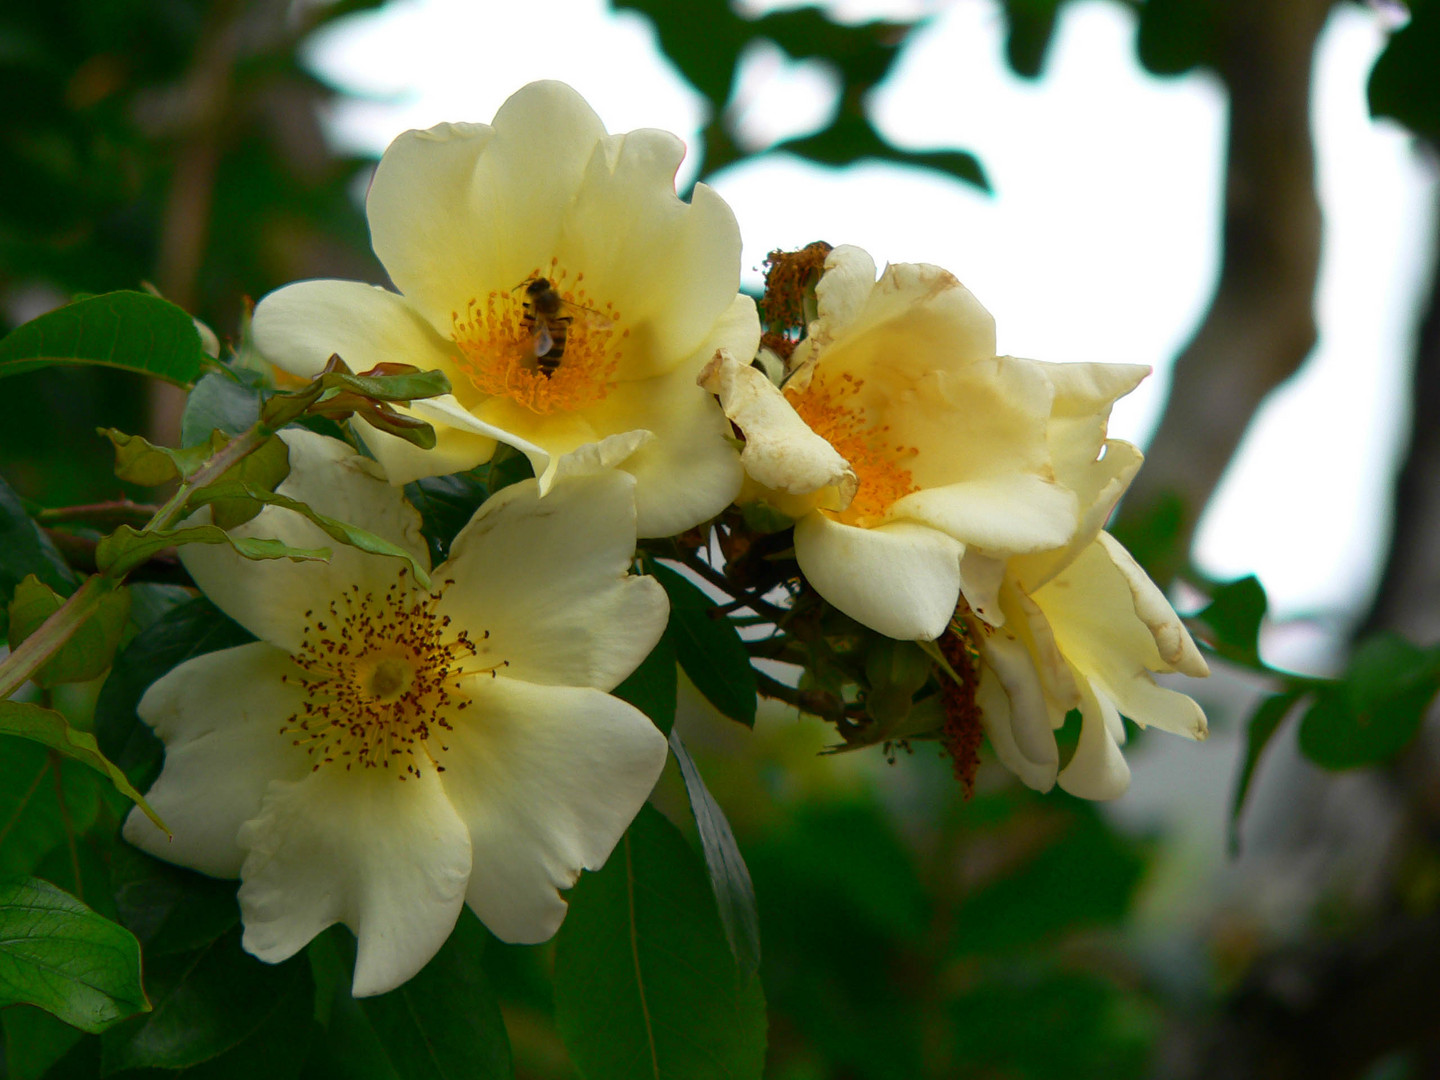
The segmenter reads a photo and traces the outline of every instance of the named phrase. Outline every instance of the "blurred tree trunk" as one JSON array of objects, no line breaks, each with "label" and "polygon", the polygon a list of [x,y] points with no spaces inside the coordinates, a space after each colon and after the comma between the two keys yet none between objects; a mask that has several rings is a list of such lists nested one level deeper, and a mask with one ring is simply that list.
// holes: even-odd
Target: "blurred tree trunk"
[{"label": "blurred tree trunk", "polygon": [[[1310,123],[1313,53],[1333,0],[1230,0],[1213,8],[1213,54],[1207,58],[1229,92],[1229,111],[1222,263],[1215,294],[1198,330],[1177,359],[1166,409],[1143,468],[1124,503],[1117,531],[1137,548],[1158,580],[1167,582],[1184,567],[1197,522],[1265,395],[1295,372],[1317,339],[1313,302],[1319,267],[1321,228]],[[1143,536],[1168,518],[1174,541],[1162,550]]]},{"label": "blurred tree trunk", "polygon": [[1411,381],[1410,440],[1393,496],[1393,532],[1377,596],[1360,631],[1394,630],[1424,645],[1440,640],[1440,439],[1440,215],[1433,243],[1435,258],[1425,312],[1417,336]]}]

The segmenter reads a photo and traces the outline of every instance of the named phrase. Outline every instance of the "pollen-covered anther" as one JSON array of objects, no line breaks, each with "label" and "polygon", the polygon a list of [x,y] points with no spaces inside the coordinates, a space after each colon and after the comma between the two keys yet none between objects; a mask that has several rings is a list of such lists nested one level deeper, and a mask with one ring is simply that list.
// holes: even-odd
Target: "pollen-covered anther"
[{"label": "pollen-covered anther", "polygon": [[451,618],[436,611],[440,596],[417,590],[404,574],[380,598],[354,585],[323,612],[306,612],[306,627],[294,659],[300,670],[284,680],[302,685],[306,700],[280,731],[310,755],[312,771],[331,763],[342,763],[347,771],[356,767],[393,769],[400,780],[420,775],[417,763],[429,760],[442,772],[436,753],[449,750],[442,737],[471,701],[457,685],[462,676],[495,672],[509,662],[477,663],[479,648],[466,631],[451,631]]},{"label": "pollen-covered anther", "polygon": [[[471,297],[464,311],[452,312],[452,337],[461,354],[456,363],[477,389],[488,395],[506,397],[539,414],[573,411],[593,405],[608,396],[629,332],[612,303],[591,296],[583,284],[584,273],[571,276],[553,257],[548,268],[536,267],[526,279],[509,291],[490,291],[483,299]],[[548,297],[534,296],[536,283],[549,283]],[[544,309],[549,305],[556,309],[548,315]]]},{"label": "pollen-covered anther", "polygon": [[850,465],[858,481],[856,495],[846,510],[834,515],[845,524],[867,527],[880,521],[895,501],[919,489],[906,463],[918,454],[918,449],[891,442],[889,426],[871,420],[860,403],[863,380],[848,373],[826,380],[816,379],[803,391],[786,389],[786,396],[798,414],[812,430],[829,442]]}]

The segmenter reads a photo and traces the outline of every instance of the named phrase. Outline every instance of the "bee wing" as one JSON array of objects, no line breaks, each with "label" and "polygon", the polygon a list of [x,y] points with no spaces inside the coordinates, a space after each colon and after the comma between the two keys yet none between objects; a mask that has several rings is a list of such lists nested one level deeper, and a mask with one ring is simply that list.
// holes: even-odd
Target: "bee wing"
[{"label": "bee wing", "polygon": [[613,327],[613,322],[603,314],[595,309],[566,300],[562,300],[561,305],[567,318],[575,323],[593,329],[603,330]]},{"label": "bee wing", "polygon": [[554,341],[547,325],[540,321],[536,327],[532,344],[534,355],[538,357],[544,356],[550,352],[554,345]]}]

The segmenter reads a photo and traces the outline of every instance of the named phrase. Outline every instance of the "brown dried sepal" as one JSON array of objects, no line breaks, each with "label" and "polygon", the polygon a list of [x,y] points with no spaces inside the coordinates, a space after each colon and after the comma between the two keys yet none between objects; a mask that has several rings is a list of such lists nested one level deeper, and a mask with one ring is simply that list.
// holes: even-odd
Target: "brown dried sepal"
[{"label": "brown dried sepal", "polygon": [[[825,261],[832,249],[831,245],[823,241],[817,241],[794,253],[777,249],[769,253],[766,260],[765,291],[760,304],[763,318],[769,332],[790,342],[789,351],[793,351],[793,344],[805,331],[805,297],[812,293],[823,271]],[[772,340],[761,339],[779,355],[788,360],[789,352],[776,347]]]},{"label": "brown dried sepal", "polygon": [[960,681],[945,677],[940,680],[945,723],[940,735],[941,746],[951,756],[955,777],[962,785],[967,799],[973,796],[975,775],[979,764],[979,749],[983,736],[980,710],[976,700],[979,656],[971,644],[962,623],[957,622],[938,640],[939,649]]}]

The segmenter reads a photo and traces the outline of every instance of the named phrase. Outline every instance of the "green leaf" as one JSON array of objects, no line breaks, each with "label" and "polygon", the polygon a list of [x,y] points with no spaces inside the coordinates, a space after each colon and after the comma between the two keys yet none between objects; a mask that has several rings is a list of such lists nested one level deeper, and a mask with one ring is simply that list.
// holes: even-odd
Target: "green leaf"
[{"label": "green leaf", "polygon": [[[277,437],[271,437],[260,444],[255,451],[243,457],[211,483],[193,493],[188,500],[190,508],[210,504],[212,512],[211,523],[229,531],[256,517],[265,506],[265,500],[256,496],[254,492],[274,493],[276,487],[288,477],[290,469],[287,444]],[[233,493],[224,495],[227,488]]]},{"label": "green leaf", "polygon": [[1054,838],[1033,855],[987,886],[969,893],[955,914],[955,945],[961,954],[992,954],[1046,943],[1082,927],[1115,924],[1124,918],[1146,865],[1131,845],[1114,833],[1088,804],[1082,804],[1067,815],[1055,814],[1054,825],[1039,834]]},{"label": "green leaf", "polygon": [[102,803],[102,794],[112,789],[108,782],[90,767],[31,740],[10,739],[0,754],[0,874],[34,874],[43,858],[61,844],[77,842],[77,838],[96,823]]},{"label": "green leaf", "polygon": [[[47,688],[65,683],[84,682],[98,677],[109,668],[128,622],[130,599],[127,589],[116,588],[102,595],[94,612],[56,652],[31,677],[37,684]],[[64,603],[64,599],[47,585],[32,575],[19,584],[9,606],[9,642],[12,650],[31,635]]]},{"label": "green leaf", "polygon": [[100,752],[92,734],[71,727],[60,713],[36,705],[8,700],[0,702],[0,733],[16,736],[41,744],[89,767],[109,778],[116,790],[136,804],[162,830],[168,832],[164,824],[123,773]]},{"label": "green leaf", "polygon": [[676,651],[668,630],[635,671],[613,690],[613,694],[644,712],[663,733],[670,734],[675,718],[678,690]]},{"label": "green leaf", "polygon": [[427,568],[408,551],[368,531],[317,512],[307,504],[284,495],[245,483],[227,483],[223,479],[196,492],[190,499],[191,505],[197,507],[224,500],[247,498],[268,505],[273,505],[301,514],[333,539],[368,553],[397,558],[407,563],[417,583],[423,588],[429,589],[431,584]]},{"label": "green leaf", "polygon": [[465,908],[445,945],[419,974],[392,992],[359,1000],[359,1004],[397,1076],[405,1080],[504,1080],[512,1075],[510,1044],[498,1003],[480,961],[488,935],[471,912]]},{"label": "green leaf", "polygon": [[195,381],[206,359],[191,315],[169,302],[142,292],[117,291],[83,299],[50,312],[18,327],[0,342],[0,377],[56,364],[96,364],[156,376],[187,388]]},{"label": "green leaf", "polygon": [[94,1034],[149,1007],[140,981],[140,945],[128,931],[93,912],[81,902],[47,882],[31,878],[9,877],[0,879],[0,1006],[18,1003],[37,1005],[77,1028]]},{"label": "green leaf", "polygon": [[300,987],[306,1000],[312,992],[308,965],[302,957],[277,965],[265,964],[242,951],[238,927],[196,951],[148,958],[145,979],[154,1011],[107,1031],[102,1044],[103,1074],[139,1067],[178,1069],[199,1065],[240,1045],[287,1008],[293,1011],[294,992]]},{"label": "green leaf", "polygon": [[1299,736],[1300,749],[1308,758],[1327,769],[1345,769],[1384,762],[1404,748],[1414,736],[1440,686],[1440,647],[1423,649],[1394,634],[1382,634],[1365,640],[1356,650],[1342,680],[1324,687],[1302,720]]},{"label": "green leaf", "polygon": [[137,786],[144,789],[159,775],[163,750],[159,740],[136,715],[136,708],[145,690],[169,670],[192,657],[254,641],[252,636],[203,597],[194,597],[165,613],[139,633],[118,655],[97,699],[93,722],[98,745],[108,758],[120,766]]},{"label": "green leaf", "polygon": [[79,583],[79,579],[43,531],[31,517],[12,488],[0,477],[0,597],[8,599],[21,580],[32,574],[63,595],[69,595]]},{"label": "green leaf", "polygon": [[670,745],[680,769],[701,842],[702,851],[711,887],[729,946],[743,974],[752,975],[758,971],[760,960],[760,940],[758,914],[753,883],[724,812],[708,790],[693,760],[684,746],[677,731],[671,730],[669,734]]},{"label": "green leaf", "polygon": [[1040,76],[1054,32],[1057,15],[1063,0],[1006,0],[1004,10],[1008,28],[1006,40],[1006,55],[1011,68],[1018,74],[1031,79]]},{"label": "green leaf", "polygon": [[113,428],[100,428],[99,433],[110,441],[115,449],[115,474],[117,478],[127,482],[149,487],[161,486],[192,475],[225,444],[224,438],[214,439],[204,444],[177,450],[152,444],[142,436],[128,434]]},{"label": "green leaf", "polygon": [[96,550],[97,568],[116,577],[122,576],[166,548],[188,543],[228,544],[241,556],[252,560],[288,558],[294,561],[326,561],[331,555],[330,549],[307,549],[293,548],[275,539],[235,537],[216,525],[194,525],[165,530],[139,532],[123,524],[113,533],[100,541]]},{"label": "green leaf", "polygon": [[181,424],[181,444],[186,447],[209,442],[212,432],[217,431],[229,436],[236,436],[249,428],[259,419],[262,394],[258,389],[247,385],[224,373],[212,372],[202,377],[188,396]]},{"label": "green leaf", "polygon": [[646,804],[601,871],[583,876],[570,895],[570,911],[557,937],[555,965],[556,1023],[566,1047],[586,1080],[759,1080],[765,1057],[765,1009],[759,978],[742,974],[732,956],[701,866],[682,836],[660,813]]},{"label": "green leaf", "polygon": [[1140,7],[1136,49],[1140,60],[1147,70],[1156,75],[1181,75],[1198,66],[1213,62],[1224,17],[1210,0],[1148,0]]},{"label": "green leaf", "polygon": [[112,854],[112,879],[117,917],[141,942],[147,961],[174,954],[198,952],[235,927],[240,920],[236,881],[215,879],[154,858],[127,844],[118,844]]},{"label": "green leaf", "polygon": [[1250,666],[1260,666],[1259,634],[1268,603],[1264,590],[1256,577],[1251,575],[1212,589],[1210,604],[1194,617],[1209,628],[1212,646],[1220,656]]},{"label": "green leaf", "polygon": [[452,388],[447,377],[439,370],[422,370],[405,365],[390,365],[391,367],[408,369],[390,374],[372,375],[358,375],[345,372],[327,372],[320,377],[321,385],[327,390],[346,390],[377,401],[402,402],[433,397],[450,393]]},{"label": "green leaf", "polygon": [[1385,49],[1375,62],[1368,82],[1368,98],[1371,114],[1376,117],[1390,117],[1432,142],[1440,141],[1440,84],[1435,77],[1436,66],[1440,61],[1440,7],[1433,3],[1410,3],[1410,21],[1392,35]]},{"label": "green leaf", "polygon": [[430,549],[432,565],[437,566],[447,558],[452,540],[470,520],[490,493],[484,477],[488,469],[482,467],[464,473],[422,478],[404,486],[405,497],[422,516],[422,530]]},{"label": "green leaf", "polygon": [[17,1005],[0,1011],[0,1021],[3,1025],[5,1062],[10,1080],[40,1080],[56,1062],[65,1056],[84,1035],[81,1031],[63,1022],[44,1010],[29,1006]]},{"label": "green leaf", "polygon": [[818,133],[781,142],[772,151],[791,153],[822,165],[840,167],[868,160],[873,160],[936,171],[989,192],[990,186],[982,166],[973,154],[956,150],[910,150],[897,147],[890,143],[862,116],[841,115],[832,126]]},{"label": "green leaf", "polygon": [[1229,839],[1231,854],[1239,854],[1239,823],[1254,771],[1263,752],[1269,741],[1298,700],[1304,695],[1305,690],[1292,690],[1270,696],[1263,700],[1251,716],[1247,726],[1247,748],[1232,802]]},{"label": "green leaf", "polygon": [[734,720],[753,727],[757,706],[757,684],[748,651],[733,624],[725,617],[712,617],[717,605],[695,583],[666,566],[652,561],[647,568],[664,587],[672,605],[667,633],[673,640],[679,663],[696,687],[721,713]]}]

